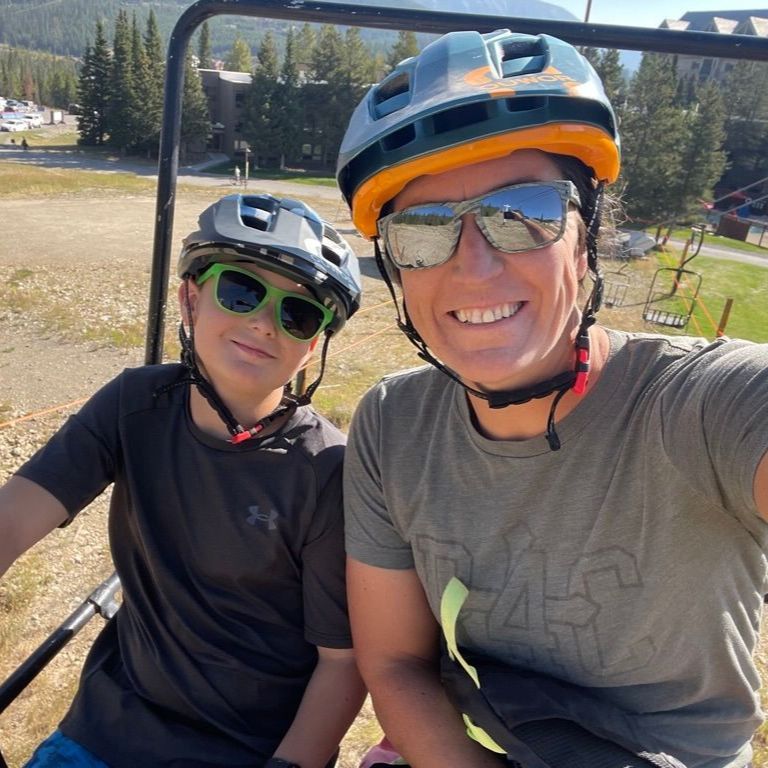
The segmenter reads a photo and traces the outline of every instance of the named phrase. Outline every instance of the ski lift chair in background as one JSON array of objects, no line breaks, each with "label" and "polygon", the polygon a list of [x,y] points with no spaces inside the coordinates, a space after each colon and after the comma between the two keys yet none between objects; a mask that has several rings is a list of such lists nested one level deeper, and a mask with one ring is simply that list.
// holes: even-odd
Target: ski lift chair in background
[{"label": "ski lift chair in background", "polygon": [[[694,225],[690,239],[685,244],[680,263],[677,267],[662,267],[655,271],[641,316],[646,323],[679,330],[685,330],[696,306],[702,280],[701,274],[684,267],[699,254],[703,243],[705,229],[704,225]],[[666,291],[661,288],[665,285],[671,285]]]}]

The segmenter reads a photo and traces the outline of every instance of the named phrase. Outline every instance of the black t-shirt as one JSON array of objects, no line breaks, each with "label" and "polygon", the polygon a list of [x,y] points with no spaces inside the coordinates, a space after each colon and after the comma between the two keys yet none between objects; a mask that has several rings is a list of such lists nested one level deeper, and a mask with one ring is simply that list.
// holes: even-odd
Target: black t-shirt
[{"label": "black t-shirt", "polygon": [[109,527],[112,556],[123,587],[123,606],[97,639],[86,662],[80,687],[61,730],[115,768],[257,766],[272,753],[291,723],[317,659],[316,646],[351,648],[345,600],[341,475],[344,435],[308,407],[301,408],[276,435],[235,445],[204,435],[191,421],[183,369],[177,364],[128,369],[101,390],[18,473],[47,489],[74,515],[113,482]]}]

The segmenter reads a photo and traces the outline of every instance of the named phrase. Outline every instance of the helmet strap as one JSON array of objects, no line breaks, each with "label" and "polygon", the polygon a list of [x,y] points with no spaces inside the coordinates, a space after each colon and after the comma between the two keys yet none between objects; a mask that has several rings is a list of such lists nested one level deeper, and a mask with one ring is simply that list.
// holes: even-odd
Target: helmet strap
[{"label": "helmet strap", "polygon": [[[183,321],[179,324],[179,336],[181,351],[181,362],[187,370],[186,382],[195,386],[206,401],[217,414],[225,425],[231,436],[229,443],[238,444],[256,436],[277,420],[290,415],[301,405],[307,404],[319,382],[319,378],[303,396],[297,397],[290,392],[290,385],[285,386],[285,391],[277,408],[248,429],[239,423],[212,384],[202,373],[198,365],[194,342],[194,329],[188,287],[188,277],[184,284],[184,298],[189,319],[189,333],[187,333]],[[323,363],[325,358],[325,344],[323,354]]]},{"label": "helmet strap", "polygon": [[410,320],[404,299],[401,312],[394,286],[386,266],[378,237],[374,239],[374,250],[376,263],[392,297],[396,310],[398,327],[418,351],[418,356],[439,370],[471,394],[486,401],[492,410],[522,404],[557,393],[550,408],[545,436],[551,451],[560,450],[561,444],[555,428],[555,411],[563,396],[570,390],[580,395],[586,391],[590,367],[590,348],[589,329],[596,321],[596,313],[602,300],[603,282],[597,259],[596,231],[599,226],[599,210],[602,204],[599,199],[587,225],[587,247],[588,267],[593,277],[594,283],[583,312],[576,338],[576,360],[574,368],[527,388],[486,392],[470,387],[450,369],[434,357]]}]

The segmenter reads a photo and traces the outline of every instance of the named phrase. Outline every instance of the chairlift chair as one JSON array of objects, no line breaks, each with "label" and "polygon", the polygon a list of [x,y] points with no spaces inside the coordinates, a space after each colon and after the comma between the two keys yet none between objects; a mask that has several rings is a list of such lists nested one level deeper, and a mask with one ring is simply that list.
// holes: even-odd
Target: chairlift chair
[{"label": "chairlift chair", "polygon": [[[702,275],[684,267],[698,255],[702,246],[706,227],[702,224],[692,225],[692,234],[686,243],[680,263],[677,267],[661,267],[654,274],[642,312],[642,318],[646,323],[678,330],[685,330],[695,309],[702,281]],[[669,290],[663,291],[661,285],[670,285]]]},{"label": "chairlift chair", "polygon": [[[552,20],[514,18],[504,16],[356,5],[353,16],[348,3],[319,1],[311,4],[297,3],[293,0],[198,0],[182,12],[172,32],[168,45],[162,131],[160,143],[153,251],[144,364],[161,363],[178,168],[185,55],[193,34],[204,21],[216,15],[245,16],[293,21],[358,26],[398,31],[411,30],[434,34],[467,29],[487,30],[505,28],[534,35],[545,32],[577,45],[678,54],[688,54],[768,61],[768,40],[757,36],[721,35],[691,31],[637,28]],[[95,589],[76,611],[54,632],[0,688],[0,713],[4,710],[96,612],[108,620],[118,611],[114,596],[120,585],[116,574]],[[672,291],[676,292],[683,270],[681,265]],[[0,753],[0,768],[8,767]]]}]

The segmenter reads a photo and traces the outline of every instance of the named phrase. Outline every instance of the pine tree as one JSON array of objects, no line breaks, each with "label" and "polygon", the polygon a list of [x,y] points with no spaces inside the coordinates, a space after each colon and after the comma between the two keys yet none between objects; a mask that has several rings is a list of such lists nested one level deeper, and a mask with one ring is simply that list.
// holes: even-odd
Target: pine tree
[{"label": "pine tree", "polygon": [[210,134],[211,124],[207,101],[197,69],[192,64],[191,56],[188,51],[185,61],[184,87],[182,101],[181,143],[180,154],[183,162],[192,151],[203,148]]},{"label": "pine tree", "polygon": [[212,53],[210,37],[210,30],[208,21],[205,21],[201,27],[198,42],[198,67],[201,69],[212,69]]},{"label": "pine tree", "polygon": [[620,60],[620,55],[618,49],[608,49],[603,51],[596,69],[597,73],[601,79],[607,97],[617,113],[620,117],[622,111],[627,89],[623,66]]},{"label": "pine tree", "polygon": [[133,145],[136,135],[135,126],[135,111],[137,102],[132,51],[131,32],[126,11],[120,11],[115,22],[112,63],[109,90],[110,94],[107,124],[109,133],[109,143],[124,152]]},{"label": "pine tree", "polygon": [[681,158],[686,137],[684,111],[675,104],[676,80],[674,65],[670,57],[646,53],[631,83],[622,128],[622,138],[624,162],[622,177],[626,185],[625,197],[628,213],[641,222],[656,222],[667,219],[678,207],[677,197],[681,172]]},{"label": "pine tree", "polygon": [[752,176],[768,174],[768,159],[765,154],[768,131],[765,126],[768,122],[768,65],[762,62],[742,61],[735,64],[727,80],[723,93],[726,121],[726,150],[733,169]]},{"label": "pine tree", "polygon": [[283,63],[280,71],[279,86],[275,95],[275,116],[274,123],[275,133],[278,139],[281,158],[280,163],[281,167],[285,167],[286,162],[292,162],[300,158],[303,133],[303,109],[296,56],[296,45],[294,32],[291,27],[288,32]]},{"label": "pine tree", "polygon": [[225,69],[230,71],[245,72],[250,73],[253,68],[251,50],[247,42],[238,35],[235,39],[225,61]]},{"label": "pine tree", "polygon": [[307,74],[311,72],[313,59],[316,45],[316,35],[314,29],[306,22],[299,30],[296,41],[296,47],[297,65],[299,72]]},{"label": "pine tree", "polygon": [[78,86],[78,95],[81,108],[78,118],[79,143],[86,145],[101,145],[105,143],[107,128],[108,95],[111,58],[102,23],[97,21],[94,45],[86,48]]},{"label": "pine tree", "polygon": [[399,31],[397,40],[389,52],[386,59],[389,69],[393,69],[402,61],[408,58],[415,56],[419,53],[419,48],[415,32],[410,31]]},{"label": "pine tree", "polygon": [[144,36],[144,51],[147,68],[147,75],[146,88],[142,93],[143,99],[143,108],[147,118],[148,129],[142,145],[148,153],[155,154],[159,144],[163,113],[163,95],[165,68],[165,61],[163,53],[163,46],[154,12],[151,8],[147,18]]},{"label": "pine tree", "polygon": [[143,39],[135,12],[132,17],[131,38],[132,57],[134,88],[134,99],[132,123],[133,134],[131,142],[131,146],[142,149],[151,155],[152,145],[156,129],[152,114],[147,108],[146,94],[152,89],[152,79]]},{"label": "pine tree", "polygon": [[242,118],[242,134],[250,146],[255,162],[260,165],[266,165],[271,163],[282,154],[281,139],[277,114],[280,100],[278,96],[280,85],[278,81],[279,69],[277,49],[273,36],[268,31],[262,39],[257,55],[258,65],[252,79],[251,85],[245,97]]},{"label": "pine tree", "polygon": [[675,193],[678,206],[672,213],[683,218],[701,207],[700,199],[711,199],[713,186],[721,176],[725,167],[725,154],[723,147],[725,136],[725,115],[722,96],[719,90],[712,82],[703,85],[698,91],[698,103],[686,113],[687,135],[681,158],[681,171]]}]

